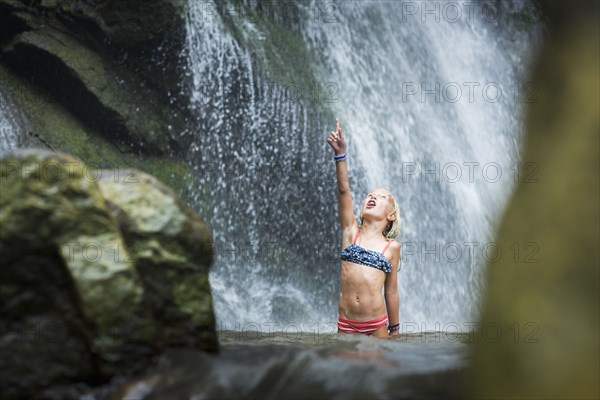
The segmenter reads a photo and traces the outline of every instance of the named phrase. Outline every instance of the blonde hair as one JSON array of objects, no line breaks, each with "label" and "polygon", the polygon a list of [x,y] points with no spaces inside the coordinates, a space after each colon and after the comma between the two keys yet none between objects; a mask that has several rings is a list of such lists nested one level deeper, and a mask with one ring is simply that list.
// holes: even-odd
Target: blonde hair
[{"label": "blonde hair", "polygon": [[[396,239],[399,234],[401,230],[401,222],[399,205],[392,193],[389,190],[385,189],[390,195],[393,201],[393,208],[392,212],[396,215],[396,220],[390,221],[384,230],[383,235],[389,240]],[[362,225],[363,222],[362,215],[360,220]]]},{"label": "blonde hair", "polygon": [[395,220],[389,222],[385,229],[384,228],[383,235],[388,239],[396,239],[400,232],[401,228],[401,224],[399,204],[393,196],[392,194],[393,204],[393,212],[396,216]]}]

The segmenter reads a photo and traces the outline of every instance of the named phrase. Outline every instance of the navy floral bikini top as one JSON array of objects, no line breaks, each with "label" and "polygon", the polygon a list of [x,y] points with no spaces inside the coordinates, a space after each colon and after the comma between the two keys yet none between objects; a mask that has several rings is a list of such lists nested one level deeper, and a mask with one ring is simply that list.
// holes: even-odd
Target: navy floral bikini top
[{"label": "navy floral bikini top", "polygon": [[358,231],[352,244],[343,249],[340,253],[340,259],[346,261],[376,268],[381,270],[386,273],[391,272],[392,266],[388,259],[383,255],[391,243],[391,241],[387,243],[382,252],[378,252],[373,250],[367,249],[356,244],[356,241],[359,235],[360,231]]}]

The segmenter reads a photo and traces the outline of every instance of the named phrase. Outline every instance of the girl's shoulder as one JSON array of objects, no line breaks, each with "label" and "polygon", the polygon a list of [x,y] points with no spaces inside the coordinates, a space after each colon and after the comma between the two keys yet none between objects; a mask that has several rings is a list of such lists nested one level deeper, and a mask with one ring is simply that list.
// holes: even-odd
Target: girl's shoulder
[{"label": "girl's shoulder", "polygon": [[392,249],[396,248],[400,248],[401,246],[401,244],[395,239],[387,239],[386,237],[386,246],[387,246]]}]

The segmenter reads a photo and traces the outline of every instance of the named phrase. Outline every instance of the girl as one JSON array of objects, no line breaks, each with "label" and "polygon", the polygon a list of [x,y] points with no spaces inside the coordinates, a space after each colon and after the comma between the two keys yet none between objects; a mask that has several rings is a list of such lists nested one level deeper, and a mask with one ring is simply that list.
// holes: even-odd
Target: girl
[{"label": "girl", "polygon": [[[361,225],[357,224],[353,214],[353,208],[346,162],[346,147],[339,122],[336,117],[336,130],[329,135],[327,142],[335,152],[339,216],[342,234],[341,269],[341,289],[339,305],[338,332],[349,333],[360,333],[381,338],[399,334],[399,299],[397,283],[398,264],[400,259],[400,245],[394,238],[398,235],[400,227],[399,208],[397,202],[389,191],[384,189],[375,189],[368,193],[362,204],[360,215]],[[382,288],[386,289],[383,297]]]}]

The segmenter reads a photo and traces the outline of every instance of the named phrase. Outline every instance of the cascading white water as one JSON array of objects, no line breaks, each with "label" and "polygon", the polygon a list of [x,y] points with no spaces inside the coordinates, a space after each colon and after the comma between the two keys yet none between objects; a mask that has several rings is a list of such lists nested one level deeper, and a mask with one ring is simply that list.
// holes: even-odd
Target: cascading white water
[{"label": "cascading white water", "polygon": [[[494,22],[500,19],[470,2],[411,2],[361,1],[293,3],[300,18],[297,27],[309,51],[318,82],[328,89],[329,102],[315,106],[289,100],[284,83],[273,86],[262,77],[258,61],[266,55],[240,44],[240,34],[254,44],[270,40],[261,21],[241,17],[233,20],[238,37],[212,3],[189,1],[188,44],[198,131],[189,158],[200,176],[201,186],[196,189],[198,210],[208,219],[213,231],[217,256],[210,278],[217,318],[222,328],[272,329],[270,323],[293,322],[309,331],[313,322],[336,321],[339,290],[339,237],[333,164],[324,140],[335,124],[310,111],[327,107],[340,117],[349,145],[349,165],[356,216],[365,191],[375,187],[388,187],[400,202],[403,230],[398,240],[403,244],[402,267],[399,277],[401,321],[411,330],[469,330],[476,321],[485,263],[498,257],[523,257],[523,243],[512,249],[498,249],[493,242],[494,228],[515,183],[517,173],[534,172],[518,164],[523,102],[531,97],[519,73],[532,35],[524,35],[509,51],[503,46],[507,41]],[[245,8],[261,13],[255,2],[249,2],[244,8],[228,8],[231,17]],[[285,256],[274,257],[278,249],[302,255],[288,263]],[[289,174],[302,171],[304,179],[289,183]],[[311,255],[320,246],[328,249],[324,258]],[[524,5],[515,1],[515,11]]]},{"label": "cascading white water", "polygon": [[21,124],[19,124],[7,100],[0,90],[0,151],[6,151],[19,147],[19,140],[18,129]]}]

